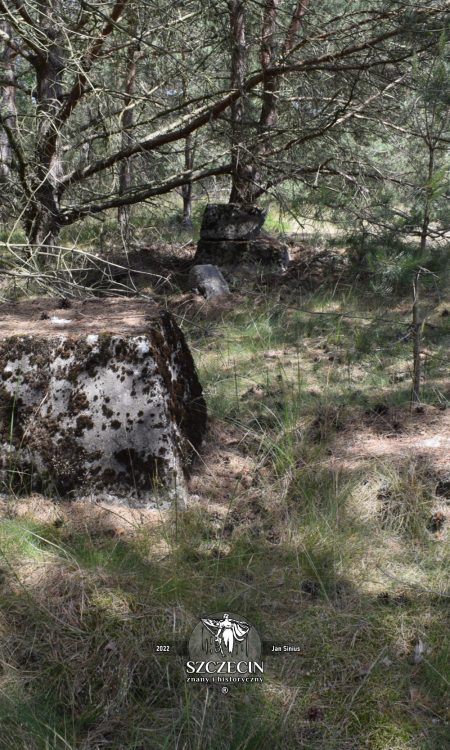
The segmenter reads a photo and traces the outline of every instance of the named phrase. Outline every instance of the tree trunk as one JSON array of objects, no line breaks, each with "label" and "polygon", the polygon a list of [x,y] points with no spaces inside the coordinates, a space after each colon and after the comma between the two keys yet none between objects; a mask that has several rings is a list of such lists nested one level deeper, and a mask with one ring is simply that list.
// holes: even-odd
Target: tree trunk
[{"label": "tree trunk", "polygon": [[181,224],[184,229],[192,229],[192,182],[188,182],[187,185],[183,185],[182,189],[183,203],[183,216],[181,220]]},{"label": "tree trunk", "polygon": [[233,169],[233,188],[230,202],[245,204],[254,204],[261,191],[261,163],[266,154],[270,133],[277,125],[277,97],[279,85],[277,78],[266,76],[266,72],[274,61],[274,39],[277,11],[279,0],[265,0],[263,21],[261,35],[260,60],[262,69],[264,73],[261,111],[256,142],[251,147],[248,142],[248,135],[245,131],[245,117],[244,104],[242,99],[242,111],[241,126],[239,135],[238,154],[239,161]]},{"label": "tree trunk", "polygon": [[422,220],[420,244],[421,256],[425,254],[427,245],[429,222],[430,224],[430,215],[433,189],[431,183],[434,172],[434,146],[429,143],[429,155],[428,168],[427,185],[425,189],[425,199],[424,210]]},{"label": "tree trunk", "polygon": [[412,308],[413,328],[413,382],[412,395],[411,399],[413,403],[418,403],[420,400],[421,376],[421,361],[420,357],[421,335],[421,326],[419,306],[419,295],[420,271],[418,271],[415,276],[413,284],[413,304]]},{"label": "tree trunk", "polygon": [[46,46],[45,53],[35,59],[37,112],[37,132],[33,191],[34,199],[30,202],[25,218],[25,227],[30,244],[48,252],[55,245],[59,232],[61,181],[63,174],[61,155],[61,146],[56,117],[63,101],[63,76],[65,65],[65,58],[57,23],[53,15],[53,0],[41,0],[40,5],[42,17],[55,22],[42,30],[46,37]]},{"label": "tree trunk", "polygon": [[261,164],[265,157],[270,141],[270,133],[276,127],[278,118],[277,107],[277,101],[279,85],[278,79],[266,75],[267,71],[274,62],[274,51],[276,22],[279,0],[265,0],[261,41],[260,60],[262,69],[264,73],[262,103],[258,131],[258,138],[253,151],[253,162],[252,179],[248,186],[247,193],[248,203],[254,203],[261,192]]},{"label": "tree trunk", "polygon": [[[182,222],[182,226],[187,229],[192,228],[192,182],[189,182],[182,186],[183,211]],[[184,165],[186,171],[192,171],[194,164],[194,152],[192,135],[188,135],[185,140],[184,149]],[[186,69],[185,63],[186,59],[186,51],[183,47],[182,52],[183,73],[182,82],[182,92],[183,100],[186,101],[188,97],[188,84],[185,73]]]},{"label": "tree trunk", "polygon": [[[245,204],[249,202],[249,187],[252,183],[253,173],[252,160],[248,158],[245,145],[246,141],[245,110],[245,98],[241,95],[231,108],[231,152],[232,174],[232,187],[230,197],[230,203]],[[230,19],[232,53],[231,60],[231,87],[242,91],[247,68],[247,56],[244,5],[243,0],[229,0],[228,4]]]},{"label": "tree trunk", "polygon": [[[192,182],[189,182],[182,186],[183,211],[182,222],[182,226],[187,229],[192,228]],[[188,171],[192,170],[194,161],[194,156],[192,144],[192,136],[188,136],[185,140],[185,146],[184,150],[185,160],[185,170]]]},{"label": "tree trunk", "polygon": [[[420,357],[420,353],[422,330],[422,323],[420,319],[419,301],[420,281],[421,270],[419,270],[415,276],[413,284],[413,305],[412,309],[413,325],[413,374],[412,403],[420,402],[420,394],[422,374],[422,365]],[[422,259],[425,254],[427,246],[429,223],[430,225],[432,197],[433,189],[431,184],[434,172],[434,145],[430,142],[428,144],[429,152],[427,183],[425,190],[425,199],[421,230],[420,243],[420,248]]]},{"label": "tree trunk", "polygon": [[[0,136],[0,185],[9,185],[13,163],[13,153],[10,140],[8,133],[12,133],[15,128],[16,110],[14,61],[12,51],[8,45],[4,42],[4,48],[0,57],[0,73],[1,85],[0,114],[1,119]],[[6,21],[0,21],[0,29],[10,36],[10,28]]]},{"label": "tree trunk", "polygon": [[[136,72],[136,57],[138,49],[138,44],[134,42],[129,45],[127,52],[125,88],[124,97],[124,109],[122,117],[122,148],[125,149],[131,145],[132,141],[131,131],[133,126],[134,118],[133,98],[135,90]],[[127,251],[131,238],[130,225],[131,207],[128,205],[118,207],[118,220],[123,243]],[[120,164],[119,177],[119,194],[123,195],[132,187],[132,161],[129,157]],[[135,37],[136,31],[136,24],[131,24],[131,32]]]},{"label": "tree trunk", "polygon": [[[254,204],[264,190],[262,183],[261,168],[269,152],[273,133],[278,123],[278,107],[279,79],[266,74],[270,68],[276,65],[275,51],[277,16],[280,0],[264,0],[263,22],[261,35],[260,54],[261,69],[264,75],[261,111],[257,132],[257,138],[254,145],[250,146],[245,118],[245,101],[242,96],[232,108],[232,187],[230,202],[241,204]],[[242,89],[247,67],[247,56],[245,38],[245,20],[243,10],[243,3],[238,0],[229,0],[229,4],[232,45],[232,66],[231,87]],[[294,46],[301,22],[307,8],[308,0],[297,0],[281,51],[281,57],[284,58],[290,54]]]},{"label": "tree trunk", "polygon": [[182,187],[183,209],[182,224],[183,228],[187,229],[191,229],[193,225],[192,222],[192,183],[188,183]]}]

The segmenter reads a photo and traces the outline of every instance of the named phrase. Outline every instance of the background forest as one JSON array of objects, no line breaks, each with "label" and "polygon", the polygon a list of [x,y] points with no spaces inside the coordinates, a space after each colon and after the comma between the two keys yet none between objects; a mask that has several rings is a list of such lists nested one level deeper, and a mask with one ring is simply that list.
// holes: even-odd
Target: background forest
[{"label": "background forest", "polygon": [[[255,750],[263,747],[320,750],[440,750],[450,747],[449,589],[450,467],[449,372],[450,118],[449,5],[443,0],[210,0],[0,0],[0,302],[11,307],[24,298],[50,297],[63,309],[75,300],[120,296],[155,301],[174,315],[192,350],[208,407],[209,433],[191,476],[189,509],[135,509],[62,501],[56,494],[22,497],[4,487],[0,500],[0,748],[6,750],[170,750]],[[237,611],[256,626],[262,638],[301,644],[301,655],[268,657],[265,683],[221,692],[185,683],[183,654],[156,654],[155,643],[184,643],[202,611]],[[209,301],[192,292],[187,281],[206,204],[227,202],[266,208],[266,241],[289,249],[290,263],[285,270],[246,262],[224,272],[232,294]]]}]

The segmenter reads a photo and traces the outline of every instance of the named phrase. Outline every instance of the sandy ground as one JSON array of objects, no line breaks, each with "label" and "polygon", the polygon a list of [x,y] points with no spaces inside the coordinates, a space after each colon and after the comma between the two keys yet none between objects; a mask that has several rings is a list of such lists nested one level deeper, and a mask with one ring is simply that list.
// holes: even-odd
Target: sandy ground
[{"label": "sandy ground", "polygon": [[351,469],[357,468],[365,461],[389,456],[396,462],[419,460],[427,463],[437,476],[450,477],[450,410],[441,410],[433,406],[422,406],[411,409],[409,407],[403,408],[391,409],[385,414],[367,416],[364,420],[352,420],[336,437],[332,451],[332,462],[336,468]]}]

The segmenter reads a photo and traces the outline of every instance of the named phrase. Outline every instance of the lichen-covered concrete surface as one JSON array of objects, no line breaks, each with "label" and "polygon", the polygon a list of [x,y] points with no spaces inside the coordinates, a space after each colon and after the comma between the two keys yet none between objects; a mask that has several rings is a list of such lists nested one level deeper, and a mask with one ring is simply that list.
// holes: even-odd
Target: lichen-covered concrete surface
[{"label": "lichen-covered concrete surface", "polygon": [[205,209],[201,227],[200,236],[194,261],[196,265],[214,264],[223,267],[235,267],[244,265],[265,267],[272,266],[281,271],[287,270],[290,260],[288,246],[270,235],[261,232],[266,216],[266,210],[252,205],[243,206],[232,204],[208,204]]},{"label": "lichen-covered concrete surface", "polygon": [[[150,504],[157,499],[175,497],[182,504],[185,499],[185,481],[195,451],[201,444],[205,432],[206,409],[192,358],[182,333],[170,315],[145,305],[126,306],[126,302],[109,300],[74,304],[67,310],[50,309],[52,303],[38,301],[4,309],[0,333],[0,475],[3,485],[18,490],[49,488],[64,496],[107,493],[108,497],[132,504]],[[26,325],[27,312],[32,333],[7,334],[9,330]]]}]

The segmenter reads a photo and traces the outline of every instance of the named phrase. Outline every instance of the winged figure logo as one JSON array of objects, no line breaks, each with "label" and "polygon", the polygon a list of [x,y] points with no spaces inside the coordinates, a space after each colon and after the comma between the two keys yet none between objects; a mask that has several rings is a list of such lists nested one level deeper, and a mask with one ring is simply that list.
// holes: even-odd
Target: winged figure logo
[{"label": "winged figure logo", "polygon": [[203,624],[214,637],[215,646],[216,652],[220,652],[225,659],[225,652],[232,656],[235,642],[243,642],[247,637],[250,627],[246,622],[236,620],[229,617],[225,612],[222,619],[202,619]]}]

